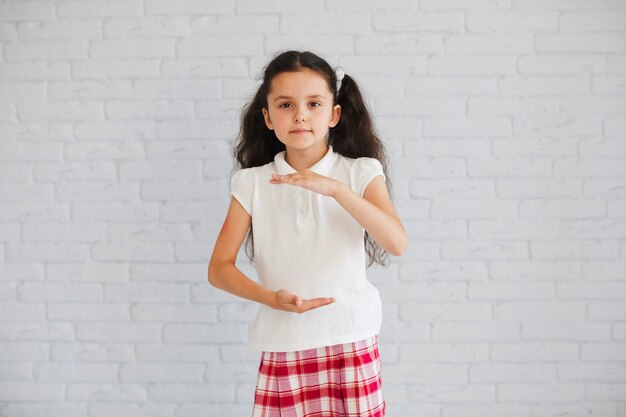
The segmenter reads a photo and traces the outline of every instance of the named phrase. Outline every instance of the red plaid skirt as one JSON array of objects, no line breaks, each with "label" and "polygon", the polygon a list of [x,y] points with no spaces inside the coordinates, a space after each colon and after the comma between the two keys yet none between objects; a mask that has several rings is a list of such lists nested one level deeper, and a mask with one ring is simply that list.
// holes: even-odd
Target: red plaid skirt
[{"label": "red plaid skirt", "polygon": [[386,405],[383,398],[380,373],[381,366],[376,335],[367,340],[294,352],[262,352],[255,394],[253,417],[384,417]]}]

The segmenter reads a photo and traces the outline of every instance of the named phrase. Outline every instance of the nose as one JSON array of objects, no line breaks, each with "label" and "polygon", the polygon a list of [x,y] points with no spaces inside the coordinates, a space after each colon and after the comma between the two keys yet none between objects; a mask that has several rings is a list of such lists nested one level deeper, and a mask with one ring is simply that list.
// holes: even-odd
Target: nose
[{"label": "nose", "polygon": [[302,122],[306,121],[306,118],[304,110],[300,107],[296,110],[296,111],[294,115],[294,122]]}]

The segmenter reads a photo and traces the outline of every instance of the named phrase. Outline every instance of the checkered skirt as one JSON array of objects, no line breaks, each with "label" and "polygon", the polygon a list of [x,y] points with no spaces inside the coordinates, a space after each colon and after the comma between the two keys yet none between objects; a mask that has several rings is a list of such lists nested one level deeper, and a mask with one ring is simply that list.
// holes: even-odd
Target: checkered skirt
[{"label": "checkered skirt", "polygon": [[386,406],[383,397],[381,385],[381,367],[377,337],[374,337],[361,341],[294,352],[262,352],[255,394],[253,417],[384,417]]}]

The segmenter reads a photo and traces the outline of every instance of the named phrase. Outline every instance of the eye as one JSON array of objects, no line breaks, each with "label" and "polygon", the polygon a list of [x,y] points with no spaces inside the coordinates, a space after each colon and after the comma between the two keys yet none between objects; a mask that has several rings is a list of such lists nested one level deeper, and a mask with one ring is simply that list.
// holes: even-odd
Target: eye
[{"label": "eye", "polygon": [[288,108],[286,107],[284,106],[290,106],[290,104],[288,103],[281,103],[279,106],[279,108]]},{"label": "eye", "polygon": [[310,104],[314,107],[320,107],[321,105],[321,103],[317,102],[313,102]]}]

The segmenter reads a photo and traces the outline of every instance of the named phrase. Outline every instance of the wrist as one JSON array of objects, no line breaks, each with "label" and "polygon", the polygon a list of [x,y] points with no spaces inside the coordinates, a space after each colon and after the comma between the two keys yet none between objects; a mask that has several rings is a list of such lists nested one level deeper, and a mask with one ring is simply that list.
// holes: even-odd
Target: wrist
[{"label": "wrist", "polygon": [[338,199],[348,188],[346,185],[339,181],[335,181],[335,184],[332,191],[330,196],[335,199]]},{"label": "wrist", "polygon": [[266,290],[266,292],[264,295],[262,303],[267,306],[273,309],[276,309],[277,307],[276,292],[270,290]]}]

